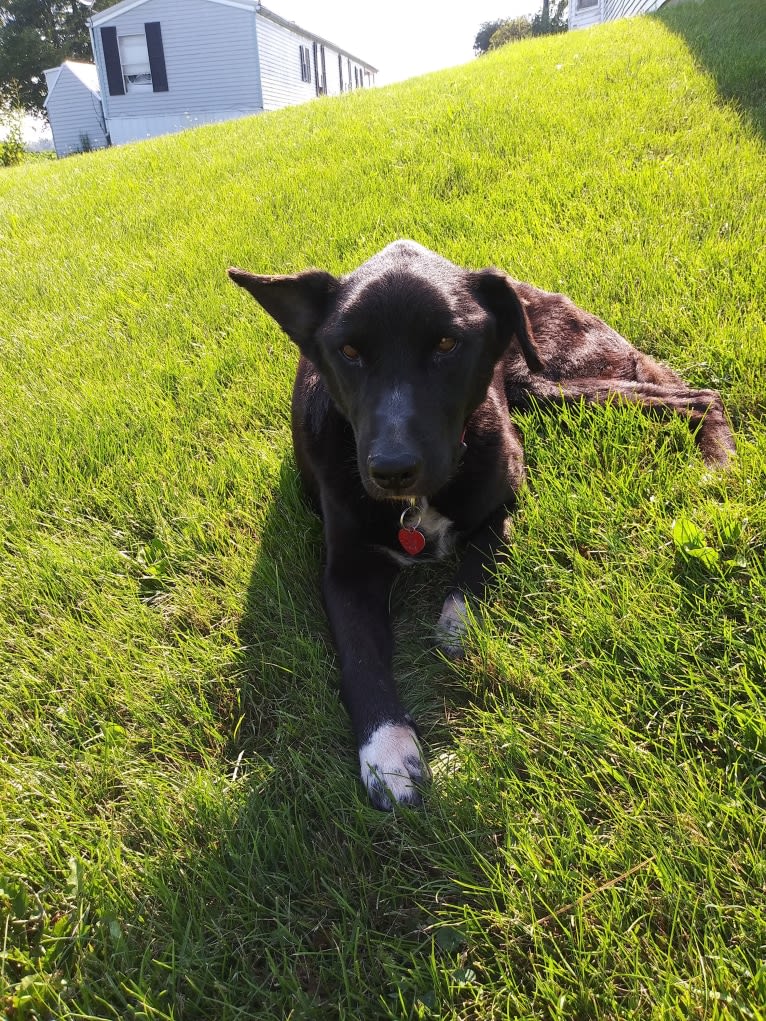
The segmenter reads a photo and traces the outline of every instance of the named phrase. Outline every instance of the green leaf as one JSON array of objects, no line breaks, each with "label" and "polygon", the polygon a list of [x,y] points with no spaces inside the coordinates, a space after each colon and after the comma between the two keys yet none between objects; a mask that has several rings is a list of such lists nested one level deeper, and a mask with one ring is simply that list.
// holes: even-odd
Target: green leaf
[{"label": "green leaf", "polygon": [[683,551],[687,556],[692,557],[700,561],[706,568],[711,569],[718,565],[720,557],[718,551],[711,547],[705,546],[700,547],[688,548]]},{"label": "green leaf", "polygon": [[68,860],[69,868],[69,874],[67,882],[67,887],[71,897],[78,900],[82,892],[82,886],[84,869],[81,861],[72,856]]},{"label": "green leaf", "polygon": [[687,551],[705,546],[705,539],[704,534],[700,528],[686,517],[682,517],[674,521],[672,528],[672,535],[675,545],[680,549]]},{"label": "green leaf", "polygon": [[445,926],[438,929],[434,935],[434,940],[437,946],[442,950],[446,952],[455,952],[466,943],[466,938],[462,931],[456,928],[448,926]]},{"label": "green leaf", "polygon": [[457,969],[453,973],[453,981],[460,985],[469,985],[477,983],[477,977],[475,972],[472,968],[466,967]]},{"label": "green leaf", "polygon": [[728,546],[733,546],[737,544],[741,538],[743,529],[741,521],[733,519],[719,523],[719,534],[722,544]]}]

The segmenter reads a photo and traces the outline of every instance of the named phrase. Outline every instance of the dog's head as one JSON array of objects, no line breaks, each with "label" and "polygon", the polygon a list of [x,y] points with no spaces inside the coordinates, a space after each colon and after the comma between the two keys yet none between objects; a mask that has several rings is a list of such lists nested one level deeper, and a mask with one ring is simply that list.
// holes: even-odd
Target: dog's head
[{"label": "dog's head", "polygon": [[356,440],[358,467],[365,489],[377,499],[432,495],[444,486],[457,467],[465,421],[484,399],[496,364],[515,337],[530,369],[540,368],[524,310],[507,275],[497,270],[467,271],[413,242],[397,240],[352,273],[340,278],[316,269],[290,276],[262,276],[231,268],[231,280],[248,290],[319,370],[339,411],[351,424]]}]

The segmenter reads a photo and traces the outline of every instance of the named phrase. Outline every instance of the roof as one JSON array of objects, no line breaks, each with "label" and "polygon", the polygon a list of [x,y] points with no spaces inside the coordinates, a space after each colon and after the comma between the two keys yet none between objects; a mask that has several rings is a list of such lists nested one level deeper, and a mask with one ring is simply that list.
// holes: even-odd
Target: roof
[{"label": "roof", "polygon": [[96,65],[88,63],[71,61],[66,60],[63,65],[69,69],[87,88],[96,93],[100,93],[100,89]]},{"label": "roof", "polygon": [[[120,2],[94,14],[90,20],[94,27],[110,21],[149,1],[147,0],[120,0]],[[250,11],[257,11],[260,6],[259,0],[209,0],[209,2]],[[177,4],[178,0],[174,0]]]},{"label": "roof", "polygon": [[61,77],[61,73],[65,68],[69,71],[91,92],[100,98],[100,89],[96,66],[93,64],[66,60],[57,68],[48,69],[44,71],[49,87],[48,94],[43,104],[46,106]]},{"label": "roof", "polygon": [[[213,3],[245,10],[250,10],[285,28],[303,35],[319,43],[330,47],[372,72],[376,73],[378,69],[342,48],[336,43],[330,41],[308,30],[302,28],[295,23],[284,18],[272,11],[262,6],[259,0],[207,0]],[[119,0],[121,1],[93,15],[91,19],[91,26],[97,27],[110,21],[148,2],[148,0]]]}]

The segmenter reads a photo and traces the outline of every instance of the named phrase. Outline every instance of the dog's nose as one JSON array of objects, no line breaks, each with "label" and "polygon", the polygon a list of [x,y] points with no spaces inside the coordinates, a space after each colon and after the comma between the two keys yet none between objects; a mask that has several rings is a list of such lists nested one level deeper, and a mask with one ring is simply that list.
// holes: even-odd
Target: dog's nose
[{"label": "dog's nose", "polygon": [[420,473],[422,463],[415,455],[408,453],[403,453],[398,455],[371,455],[368,459],[368,471],[371,479],[382,489],[400,491],[410,488],[416,481]]}]

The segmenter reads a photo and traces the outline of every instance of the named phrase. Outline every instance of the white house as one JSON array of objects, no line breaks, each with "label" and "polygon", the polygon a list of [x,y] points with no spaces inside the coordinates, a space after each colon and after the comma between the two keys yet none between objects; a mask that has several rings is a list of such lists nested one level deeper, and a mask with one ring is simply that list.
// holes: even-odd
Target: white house
[{"label": "white house", "polygon": [[[124,0],[90,18],[90,27],[97,89],[70,101],[66,108],[56,100],[64,69],[76,66],[71,62],[46,72],[49,92],[46,103],[58,155],[81,150],[80,135],[87,135],[90,149],[105,144],[119,144],[300,103],[318,95],[332,95],[374,85],[376,68],[333,43],[303,29],[262,6],[257,0]],[[92,122],[94,95],[99,97],[104,131],[98,136]]]},{"label": "white house", "polygon": [[62,156],[108,145],[108,138],[101,100],[97,71],[95,65],[65,60],[62,66],[44,71],[48,93],[45,104],[57,154]]},{"label": "white house", "polygon": [[580,28],[599,23],[653,11],[662,6],[667,0],[569,0],[569,7],[568,20],[570,29]]}]

